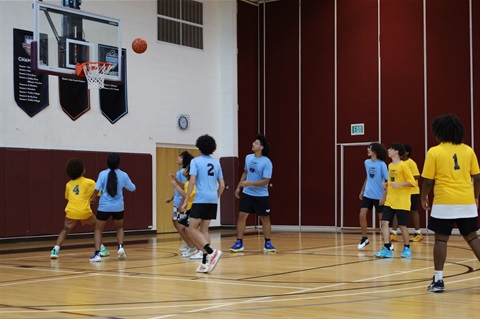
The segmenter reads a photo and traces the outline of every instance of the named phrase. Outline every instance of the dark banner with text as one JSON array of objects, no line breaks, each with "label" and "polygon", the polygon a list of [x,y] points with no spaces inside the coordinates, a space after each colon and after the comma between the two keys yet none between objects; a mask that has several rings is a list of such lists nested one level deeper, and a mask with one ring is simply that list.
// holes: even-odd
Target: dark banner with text
[{"label": "dark banner with text", "polygon": [[33,40],[33,32],[17,29],[13,29],[14,47],[14,61],[13,65],[14,69],[14,94],[17,105],[31,117],[32,117],[38,113],[49,105],[48,79],[48,75],[44,74],[33,74],[30,67],[31,55],[31,43]]},{"label": "dark banner with text", "polygon": [[[112,82],[106,80],[104,89],[101,89],[99,94],[100,100],[100,108],[103,115],[113,124],[119,120],[128,113],[127,83],[126,50],[122,48],[123,73],[122,77],[123,81],[121,84]],[[104,45],[99,45],[99,49],[100,61],[106,61],[114,64],[118,64],[118,60],[117,49],[113,47]],[[109,73],[117,75],[118,71],[118,67],[116,65]]]}]

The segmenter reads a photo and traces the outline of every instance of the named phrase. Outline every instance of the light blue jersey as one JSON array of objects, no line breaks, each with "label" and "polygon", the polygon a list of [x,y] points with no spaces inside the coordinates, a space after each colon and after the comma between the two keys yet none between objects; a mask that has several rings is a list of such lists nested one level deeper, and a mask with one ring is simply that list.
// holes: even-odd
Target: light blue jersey
[{"label": "light blue jersey", "polygon": [[[174,189],[174,207],[179,207],[181,203],[182,199],[182,197],[179,193],[175,187]],[[176,179],[181,182],[184,183],[188,180],[187,179],[183,174],[184,168],[182,168],[176,172]]]},{"label": "light blue jersey", "polygon": [[124,211],[124,205],[123,190],[124,188],[132,192],[136,189],[136,187],[129,178],[128,174],[124,172],[119,169],[114,169],[117,176],[117,193],[115,197],[110,196],[107,191],[107,187],[108,175],[111,170],[107,169],[100,172],[95,186],[95,190],[100,191],[101,189],[101,194],[99,202],[98,210],[104,212],[119,212]]},{"label": "light blue jersey", "polygon": [[383,189],[382,185],[388,178],[388,169],[386,164],[384,161],[377,159],[375,162],[370,159],[364,161],[367,177],[367,179],[364,191],[363,196],[372,199],[379,200],[383,195],[385,190]]},{"label": "light blue jersey", "polygon": [[223,179],[223,173],[219,162],[210,156],[205,155],[201,155],[191,160],[190,166],[190,176],[196,176],[196,194],[193,203],[196,204],[218,204],[218,180]]},{"label": "light blue jersey", "polygon": [[[244,169],[246,173],[246,181],[258,181],[266,178],[270,179],[272,175],[273,168],[273,164],[269,158],[265,156],[259,157],[255,157],[255,154],[250,154],[246,156]],[[269,195],[268,188],[268,184],[263,186],[248,186],[243,189],[243,193],[251,196],[262,197]]]}]

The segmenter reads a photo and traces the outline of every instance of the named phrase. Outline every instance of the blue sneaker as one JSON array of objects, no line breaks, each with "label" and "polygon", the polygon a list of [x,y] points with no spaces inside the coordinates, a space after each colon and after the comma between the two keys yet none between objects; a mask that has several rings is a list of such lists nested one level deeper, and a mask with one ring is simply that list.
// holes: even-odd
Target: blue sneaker
[{"label": "blue sneaker", "polygon": [[239,240],[236,240],[236,241],[232,247],[231,246],[230,251],[235,252],[239,252],[244,250],[243,242]]},{"label": "blue sneaker", "polygon": [[404,247],[404,249],[402,253],[401,252],[401,257],[404,258],[410,258],[412,257],[412,253],[409,247]]},{"label": "blue sneaker", "polygon": [[392,258],[393,256],[393,255],[392,251],[388,249],[384,246],[380,251],[374,253],[374,256],[380,258]]},{"label": "blue sneaker", "polygon": [[272,245],[270,241],[266,241],[264,247],[264,251],[267,252],[275,252],[277,251],[275,247]]}]

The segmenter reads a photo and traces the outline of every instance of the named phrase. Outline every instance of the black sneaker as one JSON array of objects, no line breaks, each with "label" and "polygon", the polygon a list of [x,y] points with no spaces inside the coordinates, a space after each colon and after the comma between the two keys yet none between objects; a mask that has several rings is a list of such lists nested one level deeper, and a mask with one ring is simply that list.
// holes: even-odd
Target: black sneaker
[{"label": "black sneaker", "polygon": [[432,283],[428,286],[427,291],[432,292],[444,292],[445,290],[444,281],[442,280],[435,281],[435,277],[433,277]]}]

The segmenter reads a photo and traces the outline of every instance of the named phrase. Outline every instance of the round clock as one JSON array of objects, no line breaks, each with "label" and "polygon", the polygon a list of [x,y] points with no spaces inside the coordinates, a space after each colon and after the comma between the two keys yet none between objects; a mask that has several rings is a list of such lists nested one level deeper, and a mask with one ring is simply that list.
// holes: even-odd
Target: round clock
[{"label": "round clock", "polygon": [[189,125],[189,121],[187,117],[188,116],[182,115],[178,117],[178,127],[183,130],[185,130],[187,129]]}]

